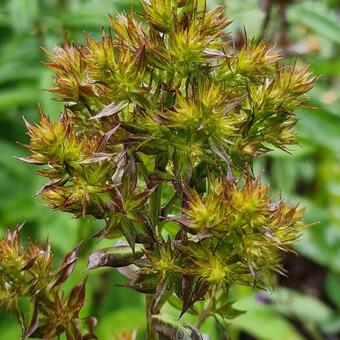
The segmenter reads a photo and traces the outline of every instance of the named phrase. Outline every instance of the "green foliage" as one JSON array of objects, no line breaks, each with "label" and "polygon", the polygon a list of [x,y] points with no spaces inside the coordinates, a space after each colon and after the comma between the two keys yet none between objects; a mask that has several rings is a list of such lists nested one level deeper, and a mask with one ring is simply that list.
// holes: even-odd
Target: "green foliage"
[{"label": "green foliage", "polygon": [[[0,8],[0,28],[1,40],[0,75],[1,158],[0,163],[0,217],[2,226],[18,223],[24,220],[30,221],[22,233],[44,240],[48,234],[57,258],[71,249],[81,239],[87,237],[98,231],[98,225],[70,219],[67,214],[53,213],[31,200],[30,196],[34,194],[42,183],[28,167],[24,167],[11,157],[22,152],[13,143],[18,140],[23,140],[24,127],[17,118],[24,114],[28,121],[34,120],[37,102],[48,108],[49,114],[53,116],[61,110],[60,103],[50,101],[51,94],[39,90],[51,87],[51,74],[38,64],[46,58],[38,47],[45,46],[49,51],[57,41],[59,45],[65,28],[69,33],[70,40],[81,40],[83,31],[93,31],[98,38],[100,26],[107,23],[106,14],[114,12],[111,1],[12,1],[2,1]],[[313,73],[322,75],[312,93],[313,103],[318,109],[304,109],[297,112],[300,121],[297,127],[302,149],[295,149],[292,156],[276,151],[254,163],[255,172],[266,168],[265,178],[271,182],[273,190],[282,190],[286,196],[307,206],[307,221],[322,221],[319,225],[304,231],[304,235],[296,247],[300,253],[319,263],[330,272],[326,285],[328,296],[337,304],[339,257],[339,196],[336,189],[338,184],[338,133],[340,125],[337,111],[339,100],[336,79],[340,69],[337,55],[338,47],[337,37],[334,33],[338,26],[334,12],[338,1],[307,1],[292,3],[288,8],[289,46],[287,54],[298,55],[299,60],[310,63]],[[108,292],[113,291],[112,283],[125,283],[120,277],[101,269],[99,276],[92,275],[88,284],[90,297],[93,293],[99,303],[95,309],[85,315],[95,314],[101,321],[98,327],[98,338],[109,339],[123,329],[111,325],[125,323],[128,329],[137,328],[141,337],[144,325],[126,322],[132,319],[127,316],[133,304],[133,315],[143,315],[142,302],[132,291],[120,290],[119,295],[110,293],[100,299],[98,294],[106,283]],[[287,324],[284,318],[285,312],[281,310],[277,311],[266,305],[265,324],[261,320],[261,313],[251,313],[251,308],[247,305],[239,308],[248,309],[248,313],[236,319],[231,336],[236,339],[238,335],[237,326],[246,331],[261,338],[301,338],[293,328],[294,336],[288,337],[285,328],[273,327],[265,333],[259,333],[273,316]],[[231,0],[226,4],[230,8],[227,13],[236,20],[227,30],[235,31],[244,24],[249,37],[253,37],[261,27],[264,15],[257,0],[237,1]],[[2,315],[1,332],[4,338],[13,339],[20,337],[7,315]],[[321,321],[323,334],[334,334],[340,330],[337,324],[338,311],[333,307],[333,320]],[[273,34],[270,38],[276,41],[279,29],[277,17],[274,12],[270,27]],[[215,338],[220,337],[208,320],[202,330]],[[163,222],[165,229],[174,235],[178,230],[178,226],[172,222]],[[124,2],[113,1],[117,11],[130,6]],[[84,247],[86,253],[99,249],[90,241]],[[319,325],[308,328],[309,334],[319,334]],[[241,325],[242,318],[248,315],[254,318],[252,323],[245,320],[246,327]],[[103,241],[99,248],[112,247],[112,243]],[[263,307],[257,302],[253,302],[258,309]],[[79,263],[80,271],[87,263]],[[298,300],[302,310],[305,302]],[[243,293],[236,293],[234,298],[239,298]],[[158,172],[158,176],[169,176]]]}]

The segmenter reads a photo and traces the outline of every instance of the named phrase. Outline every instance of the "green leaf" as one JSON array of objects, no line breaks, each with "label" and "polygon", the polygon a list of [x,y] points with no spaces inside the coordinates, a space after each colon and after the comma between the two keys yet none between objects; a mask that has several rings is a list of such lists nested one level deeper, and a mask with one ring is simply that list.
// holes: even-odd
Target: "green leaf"
[{"label": "green leaf", "polygon": [[323,76],[336,76],[340,75],[340,60],[338,59],[316,59],[318,60],[314,60],[311,64],[311,69],[315,74]]},{"label": "green leaf", "polygon": [[273,307],[278,311],[290,317],[297,318],[303,322],[311,322],[321,325],[330,320],[332,316],[332,312],[331,308],[319,300],[311,296],[281,287],[278,287],[275,291],[271,298],[274,305]]},{"label": "green leaf", "polygon": [[338,145],[340,145],[340,116],[337,116],[324,109],[302,109],[297,111],[297,115],[300,120],[298,127],[299,134],[301,134],[308,142],[321,145],[331,150],[336,151],[338,150]]},{"label": "green leaf", "polygon": [[30,105],[34,105],[39,102],[40,92],[37,88],[28,86],[20,86],[12,89],[2,90],[0,93],[0,111],[4,111],[12,108],[17,106]]},{"label": "green leaf", "polygon": [[13,63],[8,63],[1,65],[0,66],[0,72],[1,76],[0,80],[0,84],[4,84],[7,82],[19,81],[28,80],[26,79],[33,81],[40,76],[41,71],[41,67],[37,67],[27,68],[27,66],[19,62],[11,62]]},{"label": "green leaf", "polygon": [[235,326],[263,340],[283,339],[296,340],[302,340],[303,338],[285,318],[276,313],[267,305],[257,302],[253,296],[249,296],[241,299],[234,304],[236,308],[248,311],[234,320],[231,326]]},{"label": "green leaf", "polygon": [[126,307],[122,308],[118,311],[108,314],[101,318],[100,322],[96,330],[96,335],[97,333],[99,339],[114,339],[114,335],[118,335],[121,331],[126,330],[137,330],[138,333],[140,333],[144,330],[146,322],[145,319],[145,313],[143,309],[141,308]]},{"label": "green leaf", "polygon": [[133,252],[134,250],[135,252],[136,233],[136,229],[134,225],[127,217],[123,216],[121,219],[120,229],[130,246]]},{"label": "green leaf", "polygon": [[9,11],[9,16],[11,21],[11,25],[13,29],[19,33],[25,32],[31,29],[35,21],[38,16],[39,11],[39,7],[38,0],[11,0],[8,7]]},{"label": "green leaf", "polygon": [[320,264],[330,268],[335,271],[340,271],[340,265],[339,261],[340,253],[340,231],[339,226],[330,223],[328,219],[328,212],[324,207],[309,203],[306,210],[306,222],[312,221],[314,222],[319,220],[321,223],[305,230],[300,240],[296,243],[295,247],[299,253],[311,259]]},{"label": "green leaf", "polygon": [[300,6],[293,6],[289,12],[289,18],[297,24],[302,24],[329,40],[338,44],[340,44],[340,27],[339,20],[334,16],[321,4],[317,4],[315,2],[311,3],[303,4]]},{"label": "green leaf", "polygon": [[280,188],[289,198],[292,194],[297,180],[298,171],[296,163],[293,159],[274,159],[272,166],[272,175],[277,188]]},{"label": "green leaf", "polygon": [[328,273],[327,278],[326,276],[325,286],[326,292],[329,298],[340,308],[340,276],[333,273]]},{"label": "green leaf", "polygon": [[222,306],[217,309],[216,313],[221,315],[223,318],[231,320],[245,313],[245,311],[234,308],[234,302],[229,302],[222,305]]}]

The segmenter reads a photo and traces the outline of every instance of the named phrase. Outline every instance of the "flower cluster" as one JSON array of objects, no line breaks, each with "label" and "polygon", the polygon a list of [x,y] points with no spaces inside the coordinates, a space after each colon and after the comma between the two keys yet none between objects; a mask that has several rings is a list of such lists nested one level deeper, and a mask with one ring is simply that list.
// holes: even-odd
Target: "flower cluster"
[{"label": "flower cluster", "polygon": [[[18,226],[13,232],[8,230],[5,238],[0,239],[0,305],[9,311],[15,313],[22,328],[23,338],[32,337],[36,338],[51,339],[65,332],[67,339],[95,339],[96,337],[93,332],[97,321],[93,318],[83,320],[79,318],[79,313],[84,304],[86,280],[73,288],[69,295],[65,297],[61,289],[61,285],[73,271],[77,257],[77,248],[68,254],[61,265],[55,271],[52,267],[52,255],[49,244],[42,247],[35,243],[31,242],[25,247],[21,246],[19,238],[22,226]],[[26,297],[34,307],[30,321],[21,303]],[[84,335],[83,330],[87,327],[87,331]]]},{"label": "flower cluster", "polygon": [[65,104],[65,111],[55,124],[40,109],[40,123],[33,125],[27,123],[30,143],[27,147],[31,154],[25,161],[45,167],[38,173],[50,180],[39,192],[52,208],[73,213],[77,218],[88,214],[105,221],[105,228],[98,233],[98,237],[125,238],[132,251],[117,247],[96,251],[89,259],[89,269],[101,266],[123,267],[133,264],[134,272],[129,274],[131,288],[150,294],[156,294],[152,309],[156,314],[165,302],[175,296],[181,300],[183,312],[209,295],[213,298],[222,290],[226,292],[233,283],[271,287],[273,272],[283,273],[280,264],[280,250],[288,250],[290,244],[297,239],[301,225],[302,209],[290,206],[268,194],[268,187],[261,186],[260,179],[253,179],[250,167],[254,158],[276,147],[284,150],[295,141],[293,128],[297,121],[293,110],[304,104],[315,79],[305,67],[283,65],[279,51],[262,42],[249,41],[239,51],[230,43],[225,30],[231,21],[223,16],[224,9],[220,7],[209,11],[204,0],[141,0],[143,11],[139,21],[133,14],[110,17],[113,34],[104,33],[99,42],[87,35],[83,46],[69,43],[55,49],[46,65],[55,72],[55,87],[50,90]]},{"label": "flower cluster", "polygon": [[[183,312],[196,301],[207,295],[213,297],[217,295],[219,290],[227,292],[233,284],[252,285],[257,285],[264,288],[273,286],[273,272],[284,273],[280,265],[279,250],[289,250],[290,244],[296,240],[303,225],[301,221],[303,210],[296,206],[292,207],[281,200],[276,201],[267,193],[268,187],[261,186],[258,179],[247,178],[245,183],[241,186],[232,176],[227,176],[220,179],[210,178],[210,188],[203,196],[194,190],[190,192],[186,208],[182,208],[183,214],[166,218],[178,223],[181,235],[185,232],[184,236],[177,235],[172,241],[159,238],[157,248],[150,250],[145,250],[145,259],[141,262],[134,262],[140,268],[137,272],[137,278],[131,283],[131,287],[143,292],[152,293],[161,290],[165,287],[183,299]],[[185,286],[186,292],[182,291]],[[143,282],[148,284],[143,286]],[[149,284],[154,281],[154,285]]]}]

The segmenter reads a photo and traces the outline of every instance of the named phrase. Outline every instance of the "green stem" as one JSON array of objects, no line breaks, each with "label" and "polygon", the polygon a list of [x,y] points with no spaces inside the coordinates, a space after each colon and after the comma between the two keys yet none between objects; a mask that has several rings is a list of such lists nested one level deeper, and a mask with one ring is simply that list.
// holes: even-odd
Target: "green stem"
[{"label": "green stem", "polygon": [[210,310],[210,309],[206,308],[208,309],[204,309],[200,315],[199,314],[198,320],[196,325],[197,329],[200,329],[201,327],[209,316]]},{"label": "green stem", "polygon": [[259,38],[259,40],[265,39],[264,38],[266,35],[271,19],[273,7],[273,3],[272,5],[271,1],[266,9],[266,11],[264,19],[262,26],[262,28]]},{"label": "green stem", "polygon": [[152,309],[154,302],[154,295],[150,294],[147,294],[146,297],[146,310],[147,330],[147,340],[159,340],[159,339],[158,335],[153,326],[152,317]]},{"label": "green stem", "polygon": [[161,184],[158,184],[154,191],[151,195],[150,200],[150,216],[153,223],[154,227],[158,227],[159,221],[159,217],[161,213]]}]

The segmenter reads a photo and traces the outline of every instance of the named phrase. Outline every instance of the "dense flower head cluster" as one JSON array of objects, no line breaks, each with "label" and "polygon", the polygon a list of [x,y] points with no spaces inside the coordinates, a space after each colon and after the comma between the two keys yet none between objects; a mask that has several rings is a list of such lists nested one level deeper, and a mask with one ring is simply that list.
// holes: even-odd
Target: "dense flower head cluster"
[{"label": "dense flower head cluster", "polygon": [[[21,325],[23,338],[32,337],[36,338],[51,339],[65,332],[68,339],[96,339],[93,332],[96,322],[94,318],[83,320],[79,318],[79,313],[84,304],[86,280],[73,288],[69,295],[65,297],[60,285],[69,277],[73,270],[77,256],[77,248],[70,252],[59,267],[55,269],[52,266],[52,253],[48,243],[43,247],[30,241],[26,247],[20,244],[20,237],[21,225],[12,232],[8,230],[6,236],[0,239],[0,305],[17,315]],[[21,309],[22,303],[27,298],[33,307],[32,315],[26,315],[27,311]],[[83,333],[87,326],[87,333]]]},{"label": "dense flower head cluster", "polygon": [[125,238],[132,251],[122,254],[119,246],[97,252],[89,259],[89,267],[134,265],[129,286],[141,292],[157,294],[154,311],[172,295],[182,300],[182,313],[209,294],[212,299],[221,290],[227,292],[233,283],[271,287],[273,272],[283,273],[280,263],[280,250],[289,250],[290,244],[296,240],[303,225],[301,221],[303,210],[275,199],[251,172],[252,159],[276,147],[284,150],[295,141],[293,128],[297,120],[292,111],[306,102],[306,95],[315,80],[306,67],[284,65],[279,50],[262,42],[249,41],[238,51],[227,36],[226,28],[232,21],[224,17],[223,6],[208,11],[205,0],[142,0],[143,13],[110,17],[112,32],[103,34],[99,41],[87,35],[83,45],[66,42],[63,47],[56,47],[46,65],[55,73],[55,85],[51,90],[66,106],[59,120],[53,123],[40,108],[40,124],[27,124],[30,143],[26,146],[32,154],[23,161],[44,166],[38,173],[50,180],[39,192],[52,208],[73,213],[77,217],[88,215],[104,220],[105,226],[97,237]]}]

